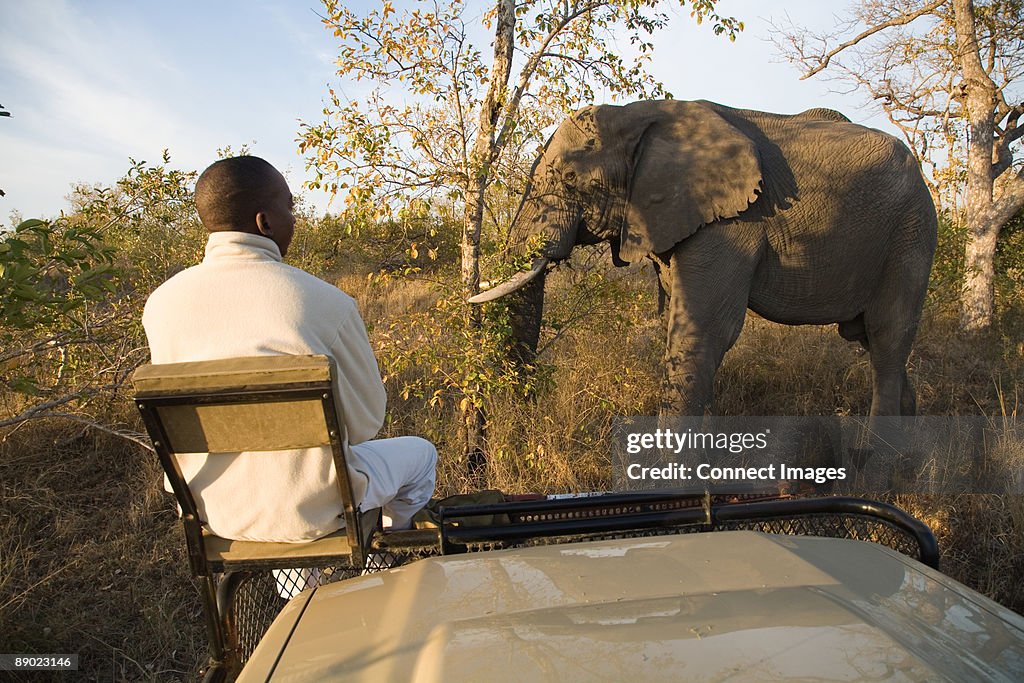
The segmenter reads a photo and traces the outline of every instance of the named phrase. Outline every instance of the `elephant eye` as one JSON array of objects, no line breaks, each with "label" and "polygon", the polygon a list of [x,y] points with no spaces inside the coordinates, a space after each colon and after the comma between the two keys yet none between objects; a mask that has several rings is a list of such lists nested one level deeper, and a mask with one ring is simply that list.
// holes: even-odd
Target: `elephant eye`
[{"label": "elephant eye", "polygon": [[577,176],[577,174],[573,171],[570,170],[565,172],[563,176],[564,182],[571,185],[575,183]]}]

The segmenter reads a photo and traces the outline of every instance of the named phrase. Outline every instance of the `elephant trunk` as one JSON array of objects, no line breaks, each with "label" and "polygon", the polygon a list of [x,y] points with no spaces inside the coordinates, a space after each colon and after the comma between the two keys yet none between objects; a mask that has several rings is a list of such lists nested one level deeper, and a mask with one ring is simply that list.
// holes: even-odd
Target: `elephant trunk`
[{"label": "elephant trunk", "polygon": [[[468,302],[476,304],[494,300],[512,293],[539,279],[539,283],[534,287],[537,291],[527,298],[542,297],[544,271],[549,262],[561,260],[568,257],[572,249],[580,215],[579,210],[557,204],[550,200],[551,194],[542,195],[543,198],[531,197],[529,188],[512,222],[508,251],[509,260],[518,260],[526,256],[536,234],[541,235],[540,254],[533,261],[530,267],[519,272],[502,282],[470,298]],[[531,309],[540,306],[531,304]],[[539,331],[539,318],[536,324]]]},{"label": "elephant trunk", "polygon": [[508,297],[509,321],[512,332],[512,346],[510,350],[510,358],[520,366],[532,364],[536,357],[542,321],[545,279],[545,273],[542,268],[540,274],[525,284],[512,296]]},{"label": "elephant trunk", "polygon": [[557,201],[554,193],[536,193],[529,187],[510,227],[509,260],[521,260],[536,244],[534,235],[541,235],[540,253],[528,269],[523,270],[501,283],[470,298],[469,303],[480,303],[511,295],[507,297],[513,341],[509,356],[519,365],[529,365],[535,360],[542,322],[545,276],[548,263],[568,257],[573,247],[580,216],[579,210]]},{"label": "elephant trunk", "polygon": [[551,191],[543,191],[535,192],[529,187],[510,226],[510,237],[508,251],[510,259],[522,258],[534,242],[533,238],[536,234],[541,236],[540,256],[552,261],[559,261],[568,257],[575,242],[576,232],[580,218],[579,210]]}]

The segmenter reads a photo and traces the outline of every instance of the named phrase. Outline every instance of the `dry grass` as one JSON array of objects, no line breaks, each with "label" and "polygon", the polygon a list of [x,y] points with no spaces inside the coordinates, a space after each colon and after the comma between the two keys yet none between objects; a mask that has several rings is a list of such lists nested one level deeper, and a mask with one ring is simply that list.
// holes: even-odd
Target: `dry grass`
[{"label": "dry grass", "polygon": [[[161,492],[156,458],[132,444],[66,424],[29,423],[0,437],[0,631],[6,652],[80,652],[83,678],[99,680],[184,680],[194,676],[205,649],[197,590],[189,579],[182,538],[169,497]],[[609,452],[611,421],[617,415],[654,414],[659,402],[664,331],[653,310],[654,298],[648,275],[636,279],[647,284],[617,289],[612,304],[596,305],[589,315],[556,335],[549,330],[540,387],[531,400],[499,395],[488,402],[490,460],[484,485],[512,492],[594,491],[610,486]],[[869,358],[858,346],[841,340],[833,327],[783,328],[750,315],[740,342],[727,356],[717,382],[718,412],[733,415],[856,415],[866,413],[870,398]],[[967,495],[938,500],[905,497],[897,501],[933,525],[943,547],[945,572],[1018,611],[1024,611],[1024,502],[1019,498]],[[1014,415],[1019,411],[1024,349],[996,334],[984,344],[960,339],[954,322],[944,315],[926,316],[910,365],[918,389],[920,413]],[[391,390],[387,434],[416,433],[436,441],[441,455],[439,494],[470,488],[458,435],[458,414],[451,402],[432,408],[415,399],[404,401]],[[349,277],[339,283],[358,298],[365,316],[377,328],[411,310],[425,310],[435,297],[423,283],[396,282],[370,288],[363,278]],[[567,271],[553,278],[549,307],[558,316],[560,302],[575,302],[568,289],[581,276]],[[108,420],[135,424],[127,401]]]},{"label": "dry grass", "polygon": [[937,537],[942,556],[942,572],[1020,613],[1024,611],[1024,500],[1021,496],[973,495],[964,494],[944,497],[898,496],[893,502],[928,524]]},{"label": "dry grass", "polygon": [[739,342],[726,356],[716,381],[717,413],[729,415],[863,415],[869,412],[871,393],[870,365],[867,353],[858,345],[847,342],[838,335],[834,326],[784,326],[769,322],[755,315],[749,315]]},{"label": "dry grass", "polygon": [[[0,629],[5,653],[80,653],[79,677],[85,680],[183,680],[193,676],[205,646],[198,595],[189,578],[183,540],[175,513],[159,489],[158,466],[151,454],[111,436],[61,424],[39,422],[8,433],[0,443],[0,577]],[[24,680],[42,680],[37,672]]]}]

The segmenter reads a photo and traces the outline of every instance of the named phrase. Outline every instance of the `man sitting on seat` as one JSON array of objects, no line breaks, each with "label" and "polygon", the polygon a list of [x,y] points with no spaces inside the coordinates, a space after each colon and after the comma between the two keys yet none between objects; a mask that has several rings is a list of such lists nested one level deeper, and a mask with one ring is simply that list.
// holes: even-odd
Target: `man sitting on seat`
[{"label": "man sitting on seat", "polygon": [[[349,468],[356,503],[364,510],[381,507],[392,520],[392,528],[409,528],[414,514],[428,502],[435,484],[436,450],[430,442],[413,436],[371,441],[384,422],[386,395],[364,325],[353,299],[334,286],[282,262],[294,235],[293,198],[284,178],[271,164],[257,157],[244,156],[220,160],[205,170],[196,184],[195,200],[200,219],[209,232],[204,261],[175,275],[151,294],[142,317],[154,364],[282,354],[323,354],[335,360],[337,371],[337,388],[351,446]],[[303,542],[336,532],[345,522],[330,448],[324,447],[280,452],[256,452],[208,457],[206,453],[182,454],[178,459],[204,519],[212,533],[225,538],[256,541]]]}]

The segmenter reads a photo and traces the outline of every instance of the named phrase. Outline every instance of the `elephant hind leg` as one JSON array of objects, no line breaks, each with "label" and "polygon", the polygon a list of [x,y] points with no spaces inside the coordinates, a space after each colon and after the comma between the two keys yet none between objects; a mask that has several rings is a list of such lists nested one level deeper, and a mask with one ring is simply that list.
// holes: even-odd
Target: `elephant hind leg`
[{"label": "elephant hind leg", "polygon": [[914,336],[912,331],[899,336],[905,337],[905,343],[891,342],[880,340],[879,336],[888,336],[888,332],[874,337],[869,335],[873,390],[870,415],[875,416],[913,415],[916,411],[916,398],[914,390],[906,372],[906,363],[909,356],[910,344]]},{"label": "elephant hind leg", "polygon": [[[909,352],[909,344],[913,342],[914,333],[911,329],[907,339],[897,339],[893,349],[893,340],[889,339],[887,333],[881,332],[875,336],[881,337],[885,344],[877,353],[871,353],[874,392],[872,403],[872,414],[897,414],[888,412],[876,413],[876,410],[892,410],[888,407],[883,409],[882,405],[892,405],[891,397],[898,394],[899,398],[899,415],[912,416],[916,414],[916,395],[912,384],[907,375],[905,365]],[[863,348],[871,352],[872,347],[863,313],[852,320],[839,323],[839,335],[848,341],[860,343]],[[902,353],[901,349],[905,344],[907,348],[906,354]],[[899,366],[897,370],[890,369],[895,366]],[[894,383],[899,389],[893,388]]]},{"label": "elephant hind leg", "polygon": [[907,375],[907,364],[916,333],[926,282],[926,278],[919,287],[908,287],[909,291],[883,287],[880,294],[864,314],[864,325],[872,368],[873,390],[871,416],[916,415],[916,395],[912,384]]}]

